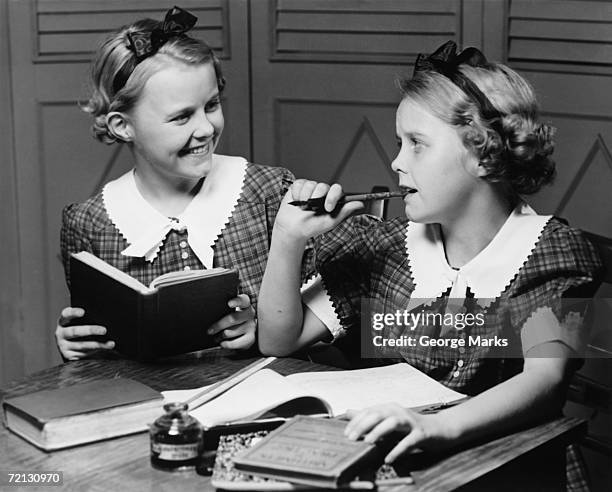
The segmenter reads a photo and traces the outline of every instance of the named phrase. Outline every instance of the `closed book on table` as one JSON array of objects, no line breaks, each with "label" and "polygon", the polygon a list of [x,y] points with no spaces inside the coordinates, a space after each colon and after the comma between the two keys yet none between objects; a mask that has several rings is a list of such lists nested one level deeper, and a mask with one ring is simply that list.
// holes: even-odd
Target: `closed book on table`
[{"label": "closed book on table", "polygon": [[102,325],[107,328],[107,334],[103,339],[116,341],[115,350],[129,357],[144,360],[205,349],[217,344],[206,332],[208,327],[233,310],[226,303],[237,295],[238,274],[235,270],[220,268],[171,272],[158,277],[148,286],[91,254],[85,251],[72,255],[70,260],[71,282],[71,306],[85,309],[85,317],[74,320],[74,324]]},{"label": "closed book on table", "polygon": [[339,420],[298,416],[273,431],[248,450],[234,458],[235,469],[258,475],[284,480],[295,483],[328,488],[337,488],[349,482],[360,472],[368,468],[375,470],[381,465],[384,457],[383,451],[375,444],[350,440],[343,435],[348,422]]},{"label": "closed book on table", "polygon": [[42,390],[20,396],[4,398],[3,405],[7,427],[12,431],[38,447],[48,451],[119,436],[145,431],[148,427],[162,412],[163,398],[161,393],[139,382],[123,378],[114,378],[94,381],[57,389]]}]

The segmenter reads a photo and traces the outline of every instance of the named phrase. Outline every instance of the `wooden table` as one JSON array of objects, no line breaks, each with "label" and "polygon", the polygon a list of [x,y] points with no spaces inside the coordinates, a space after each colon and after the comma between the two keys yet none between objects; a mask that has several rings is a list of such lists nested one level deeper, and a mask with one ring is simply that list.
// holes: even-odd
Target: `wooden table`
[{"label": "wooden table", "polygon": [[[468,488],[478,490],[552,490],[551,487],[564,487],[564,444],[575,440],[585,431],[586,423],[578,419],[564,417],[445,456],[430,456],[422,463],[412,463],[414,485],[392,488],[405,491],[421,490],[442,491]],[[169,473],[153,469],[149,462],[149,436],[144,433],[48,453],[42,452],[0,425],[0,471],[38,472],[63,471],[64,486],[60,490],[127,491],[195,491],[212,490],[209,477],[198,476],[195,472]],[[192,388],[209,384],[235,372],[255,359],[233,357],[221,350],[212,350],[195,357],[152,363],[141,363],[123,360],[96,360],[76,361],[42,371],[10,385],[1,392],[1,396],[25,394],[40,389],[56,388],[97,379],[119,376],[127,377],[143,382],[159,390]],[[282,374],[334,369],[305,361],[287,358],[276,361],[269,367]],[[59,488],[39,487],[49,492]],[[32,491],[34,486],[22,489]],[[7,490],[20,490],[12,486]]]}]

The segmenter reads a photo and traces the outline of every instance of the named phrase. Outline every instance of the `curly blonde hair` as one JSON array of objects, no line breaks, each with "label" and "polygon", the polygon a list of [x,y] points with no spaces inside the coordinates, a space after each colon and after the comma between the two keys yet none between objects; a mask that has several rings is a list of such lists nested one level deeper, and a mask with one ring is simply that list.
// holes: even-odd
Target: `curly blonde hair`
[{"label": "curly blonde hair", "polygon": [[485,67],[460,66],[461,73],[472,81],[489,100],[500,115],[493,120],[485,119],[477,102],[445,76],[433,71],[420,71],[412,79],[399,79],[398,84],[403,96],[428,109],[431,113],[459,131],[466,147],[475,154],[488,174],[482,179],[499,184],[509,193],[523,195],[535,193],[544,185],[552,182],[555,175],[555,164],[551,157],[554,147],[555,128],[539,121],[539,109],[533,88],[523,77],[505,65],[491,62]]},{"label": "curly blonde hair", "polygon": [[220,64],[212,49],[203,41],[192,38],[184,34],[172,38],[160,47],[156,54],[139,62],[135,54],[129,47],[128,34],[148,33],[161,26],[161,22],[151,19],[143,19],[117,29],[102,42],[91,63],[90,77],[91,97],[80,107],[94,118],[92,129],[93,137],[109,145],[122,140],[107,127],[107,115],[113,111],[128,112],[136,104],[148,79],[155,73],[173,63],[196,65],[212,63],[215,71],[219,92],[224,89],[225,83]]}]

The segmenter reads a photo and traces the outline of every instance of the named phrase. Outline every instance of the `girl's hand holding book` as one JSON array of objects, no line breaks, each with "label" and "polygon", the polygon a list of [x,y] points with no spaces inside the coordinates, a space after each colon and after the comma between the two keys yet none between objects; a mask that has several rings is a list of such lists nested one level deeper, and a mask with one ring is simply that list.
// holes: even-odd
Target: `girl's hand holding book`
[{"label": "girl's hand holding book", "polygon": [[84,316],[85,312],[82,308],[67,307],[62,310],[58,322],[55,333],[58,348],[63,358],[67,360],[75,360],[83,358],[98,350],[109,350],[114,348],[115,344],[113,341],[102,342],[93,340],[83,340],[84,337],[89,337],[102,336],[106,334],[106,327],[95,325],[70,325],[75,320]]},{"label": "girl's hand holding book", "polygon": [[[364,206],[360,201],[347,202],[337,210],[337,206],[344,196],[342,188],[339,184],[330,185],[302,179],[297,179],[285,196],[282,203],[275,221],[275,230],[290,239],[305,240],[331,230],[350,215]],[[306,201],[311,198],[317,198],[325,196],[324,213],[319,213],[309,210],[305,210],[289,204],[293,201]]]},{"label": "girl's hand holding book", "polygon": [[225,316],[208,328],[207,333],[214,336],[221,347],[228,349],[233,349],[244,350],[249,348],[254,344],[255,340],[256,327],[255,312],[251,304],[248,295],[241,294],[227,302],[229,306],[237,310]]}]

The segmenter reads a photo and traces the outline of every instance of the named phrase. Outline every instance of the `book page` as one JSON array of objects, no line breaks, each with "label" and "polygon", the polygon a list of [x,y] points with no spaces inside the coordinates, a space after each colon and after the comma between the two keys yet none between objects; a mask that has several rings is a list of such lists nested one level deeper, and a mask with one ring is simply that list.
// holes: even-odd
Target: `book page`
[{"label": "book page", "polygon": [[80,251],[82,252],[72,254],[73,257],[110,277],[123,284],[131,288],[144,294],[152,292],[152,290],[128,274],[120,270],[92,254],[86,251]]},{"label": "book page", "polygon": [[298,373],[287,376],[286,379],[308,393],[320,397],[329,403],[335,416],[345,413],[349,409],[360,409],[377,404],[394,402],[404,407],[418,407],[451,402],[464,398],[462,394],[449,389],[420,371],[406,363],[399,363],[394,365],[357,370]]},{"label": "book page", "polygon": [[155,278],[151,283],[149,287],[153,289],[166,285],[170,285],[179,283],[202,277],[211,277],[222,274],[229,271],[228,269],[220,267],[208,269],[190,270],[186,271],[182,270],[166,273]]},{"label": "book page", "polygon": [[[286,378],[269,369],[262,369],[218,397],[207,403],[190,411],[191,415],[196,418],[203,424],[209,426],[229,422],[254,418],[284,403],[297,398],[313,396],[303,389],[288,382]],[[163,392],[165,397],[170,393],[176,392]]]}]

